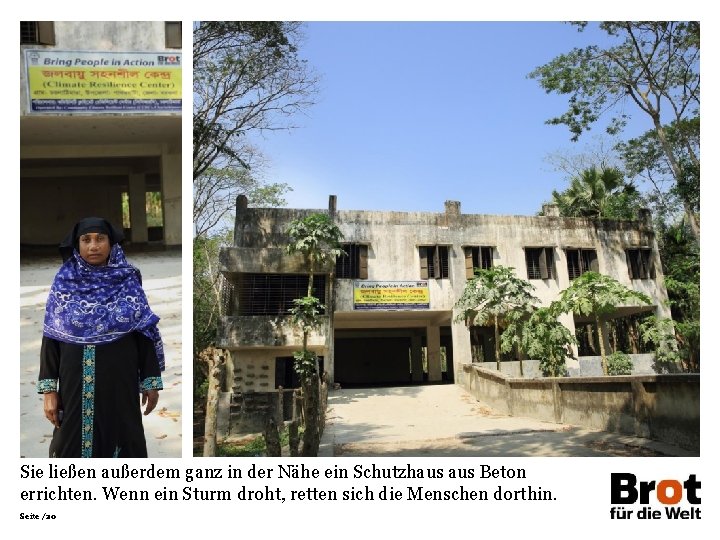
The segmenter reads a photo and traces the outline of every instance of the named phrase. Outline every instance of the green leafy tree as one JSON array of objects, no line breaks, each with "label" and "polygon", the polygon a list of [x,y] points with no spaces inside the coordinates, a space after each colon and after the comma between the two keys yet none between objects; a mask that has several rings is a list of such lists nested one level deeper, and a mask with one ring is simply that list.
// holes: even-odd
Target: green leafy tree
[{"label": "green leafy tree", "polygon": [[671,319],[660,319],[655,316],[649,316],[639,326],[640,338],[644,344],[653,346],[655,359],[654,362],[654,368],[656,372],[661,373],[676,372],[683,361],[678,346],[678,340],[674,323]]},{"label": "green leafy tree", "polygon": [[559,299],[554,303],[553,309],[558,313],[574,313],[592,317],[595,323],[598,335],[603,373],[608,374],[605,345],[604,323],[603,319],[615,312],[618,306],[631,304],[650,305],[651,301],[647,295],[624,286],[612,277],[593,272],[587,272],[572,281],[571,285],[562,292]]},{"label": "green leafy tree", "polygon": [[500,326],[505,316],[512,312],[519,311],[529,311],[530,307],[539,300],[532,295],[534,288],[528,281],[518,277],[512,267],[497,266],[487,269],[477,269],[474,277],[468,280],[461,296],[455,304],[455,309],[459,311],[456,320],[464,321],[468,326],[492,324],[494,328],[495,356],[498,371],[500,368]]},{"label": "green leafy tree", "polygon": [[320,410],[319,383],[319,369],[317,355],[308,349],[308,336],[312,330],[322,325],[321,315],[325,309],[321,301],[312,295],[314,275],[317,271],[327,268],[339,255],[344,254],[339,245],[343,235],[328,214],[312,214],[308,216],[292,221],[286,231],[289,238],[287,254],[299,253],[304,256],[309,274],[307,294],[304,298],[296,299],[291,310],[291,321],[302,331],[303,337],[302,349],[294,354],[294,367],[300,378],[306,415],[302,454],[304,456],[316,456],[319,448],[320,432],[320,415],[325,413]]},{"label": "green leafy tree", "polygon": [[[548,93],[553,92],[569,96],[567,112],[547,121],[551,124],[564,124],[569,128],[575,141],[608,111],[617,112],[610,119],[609,133],[617,133],[622,129],[628,117],[626,112],[634,108],[648,117],[676,184],[680,184],[685,175],[682,162],[668,136],[666,121],[679,123],[698,116],[700,103],[700,82],[699,67],[700,45],[700,24],[696,22],[621,21],[600,23],[600,27],[616,43],[611,46],[592,45],[562,54],[530,73]],[[699,222],[690,200],[684,199],[682,203],[687,223],[695,237],[699,237]],[[699,157],[689,144],[684,144],[690,162],[699,169]],[[581,31],[587,23],[576,23]]]},{"label": "green leafy tree", "polygon": [[668,291],[672,316],[675,322],[674,327],[678,350],[686,370],[694,372],[700,370],[700,243],[690,235],[683,223],[667,227],[662,227],[659,233],[661,258],[665,277],[665,285]]},{"label": "green leafy tree", "polygon": [[626,184],[622,172],[616,168],[608,168],[600,169],[593,167],[584,170],[578,175],[573,177],[568,188],[562,192],[552,191],[553,202],[558,206],[561,215],[567,217],[579,217],[621,219],[633,219],[639,206],[640,195],[632,184]]},{"label": "green leafy tree", "polygon": [[665,128],[667,140],[677,157],[682,175],[676,179],[666,157],[662,146],[654,129],[646,132],[638,137],[617,144],[616,149],[624,163],[629,176],[640,178],[650,186],[651,202],[655,203],[656,213],[670,221],[675,221],[675,214],[684,212],[682,205],[685,200],[695,215],[700,213],[700,163],[697,158],[700,154],[700,116],[669,123]]},{"label": "green leafy tree", "polygon": [[546,376],[564,376],[566,372],[566,358],[573,358],[571,345],[577,343],[576,339],[568,329],[557,320],[557,315],[553,307],[542,307],[532,311],[529,316],[521,311],[514,311],[507,315],[508,325],[501,338],[503,352],[509,352],[514,347],[518,347],[527,354],[530,359],[539,359],[541,372]]}]

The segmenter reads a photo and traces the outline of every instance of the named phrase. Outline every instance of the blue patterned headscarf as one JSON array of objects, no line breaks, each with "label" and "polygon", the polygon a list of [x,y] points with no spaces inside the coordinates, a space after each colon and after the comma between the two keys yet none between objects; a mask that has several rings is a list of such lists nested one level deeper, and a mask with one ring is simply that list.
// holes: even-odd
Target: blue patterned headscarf
[{"label": "blue patterned headscarf", "polygon": [[161,370],[164,370],[164,353],[160,334],[157,325],[159,317],[151,311],[141,283],[142,279],[139,270],[128,263],[120,246],[117,242],[112,247],[106,266],[94,266],[82,259],[77,250],[64,262],[56,275],[47,301],[43,335],[63,342],[83,345],[110,343],[134,331],[139,332],[153,341]]}]

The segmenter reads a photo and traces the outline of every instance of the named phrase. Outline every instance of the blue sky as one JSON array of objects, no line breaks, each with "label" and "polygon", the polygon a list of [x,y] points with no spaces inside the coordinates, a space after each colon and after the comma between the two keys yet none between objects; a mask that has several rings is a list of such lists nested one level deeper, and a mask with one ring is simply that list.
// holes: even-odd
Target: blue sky
[{"label": "blue sky", "polygon": [[[289,207],[325,208],[329,193],[338,195],[338,208],[413,211],[442,211],[444,200],[461,200],[464,213],[513,214],[535,214],[554,189],[564,189],[567,180],[545,160],[549,154],[566,149],[580,152],[592,135],[605,132],[601,123],[574,144],[566,127],[545,125],[545,120],[566,111],[566,97],[546,94],[527,74],[564,51],[606,39],[604,33],[592,28],[580,33],[571,25],[552,22],[394,22],[307,23],[301,53],[322,78],[317,103],[303,115],[292,120],[302,127],[293,131],[269,133],[257,143],[269,161],[266,180],[291,184],[293,191],[286,196]],[[650,128],[650,121],[638,112],[626,135],[635,135]]]}]

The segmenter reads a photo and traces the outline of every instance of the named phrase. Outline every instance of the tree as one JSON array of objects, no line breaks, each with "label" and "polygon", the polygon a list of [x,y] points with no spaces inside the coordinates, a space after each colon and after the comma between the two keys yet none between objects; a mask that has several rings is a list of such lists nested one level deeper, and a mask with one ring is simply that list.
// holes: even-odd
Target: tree
[{"label": "tree", "polygon": [[204,236],[213,231],[221,230],[233,213],[238,195],[243,193],[248,199],[249,204],[256,206],[283,206],[286,202],[282,196],[291,189],[287,184],[281,183],[267,184],[259,181],[248,169],[228,167],[220,169],[214,167],[210,167],[194,180],[193,207],[193,222],[196,236]]},{"label": "tree", "polygon": [[562,292],[559,299],[554,303],[553,310],[557,313],[575,313],[592,317],[595,323],[598,334],[603,374],[608,375],[605,345],[604,341],[605,335],[603,330],[604,318],[616,311],[618,306],[632,304],[650,305],[651,301],[649,297],[643,293],[630,289],[611,277],[590,271],[572,281],[571,285]]},{"label": "tree", "polygon": [[528,311],[532,305],[538,301],[532,294],[533,286],[528,282],[516,276],[513,267],[496,266],[488,269],[476,269],[475,276],[467,281],[463,293],[455,305],[455,309],[461,311],[455,319],[463,321],[469,326],[476,325],[485,325],[490,322],[494,327],[496,368],[500,371],[500,325],[504,317],[512,311]]},{"label": "tree", "polygon": [[700,154],[700,118],[696,117],[677,122],[673,122],[666,127],[666,136],[681,166],[682,176],[676,179],[655,130],[648,131],[639,137],[617,144],[616,148],[624,162],[629,176],[640,178],[651,186],[648,199],[653,206],[656,214],[661,221],[675,222],[678,213],[684,216],[683,201],[688,205],[694,215],[700,216],[700,179],[699,162],[692,157]]},{"label": "tree", "polygon": [[674,329],[678,351],[688,371],[699,371],[700,367],[700,249],[699,242],[688,234],[688,229],[682,223],[669,226],[663,226],[658,233],[659,244],[665,282],[669,297],[672,316],[675,322]]},{"label": "tree", "polygon": [[317,81],[305,62],[297,56],[300,24],[284,22],[236,22],[209,21],[194,23],[194,57],[193,84],[194,111],[193,116],[193,172],[194,194],[193,216],[196,235],[203,235],[220,224],[227,215],[232,213],[237,195],[244,194],[253,205],[265,203],[275,206],[285,204],[281,196],[291,188],[283,183],[267,183],[261,179],[263,155],[252,143],[252,136],[267,130],[288,129],[294,127],[289,122],[292,115],[301,112],[311,105]]},{"label": "tree", "polygon": [[552,191],[553,202],[557,205],[562,216],[571,217],[580,217],[622,219],[633,219],[638,205],[639,194],[632,184],[625,184],[621,170],[614,168],[600,169],[593,167],[584,170],[578,175],[572,178],[569,187],[562,192]]},{"label": "tree", "polygon": [[[698,22],[626,22],[602,22],[599,27],[619,44],[602,48],[597,45],[574,49],[535,69],[528,77],[537,79],[545,91],[569,95],[569,109],[560,116],[547,121],[551,124],[565,124],[570,130],[574,141],[607,111],[621,111],[611,118],[609,132],[616,133],[626,124],[625,102],[629,102],[651,119],[654,132],[677,185],[684,178],[683,165],[668,137],[666,119],[678,123],[698,116],[700,97],[699,57],[700,51],[700,26]],[[689,200],[682,200],[684,213],[693,235],[699,238],[699,223]],[[699,169],[699,157],[689,144],[684,144],[690,162]],[[582,31],[587,23],[576,23]]]},{"label": "tree", "polygon": [[216,348],[218,322],[221,314],[222,294],[222,276],[218,269],[218,256],[219,246],[228,240],[229,232],[224,235],[200,236],[193,239],[193,371],[194,391],[196,398],[201,398],[206,391],[205,422],[205,441],[203,451],[203,456],[214,456],[216,448],[217,408],[220,386],[219,374],[225,358]]},{"label": "tree", "polygon": [[293,114],[303,111],[312,104],[318,80],[298,54],[300,24],[291,22],[230,21],[205,21],[194,24],[193,62],[193,85],[194,103],[193,126],[193,179],[197,178],[211,167],[220,168],[225,166],[251,168],[255,152],[250,141],[250,134],[269,130],[288,129],[293,126],[287,122]]},{"label": "tree", "polygon": [[310,331],[322,325],[321,316],[325,309],[320,300],[312,295],[313,281],[315,272],[326,267],[344,252],[339,248],[343,236],[340,230],[332,221],[329,215],[317,213],[292,221],[285,232],[289,235],[288,254],[299,253],[305,257],[309,275],[307,293],[305,297],[294,300],[294,305],[291,311],[291,321],[302,331],[303,337],[302,349],[294,354],[294,367],[300,379],[305,411],[305,431],[303,435],[303,456],[316,456],[319,448],[320,432],[320,415],[325,413],[320,410],[319,382],[319,369],[317,355],[308,349],[308,339]]},{"label": "tree", "polygon": [[545,376],[564,376],[566,372],[566,358],[573,358],[571,345],[578,341],[568,329],[557,320],[558,315],[552,307],[543,307],[533,310],[529,317],[520,311],[511,312],[507,318],[508,326],[503,334],[501,339],[503,352],[508,352],[516,345],[530,357],[540,361],[540,368]]}]

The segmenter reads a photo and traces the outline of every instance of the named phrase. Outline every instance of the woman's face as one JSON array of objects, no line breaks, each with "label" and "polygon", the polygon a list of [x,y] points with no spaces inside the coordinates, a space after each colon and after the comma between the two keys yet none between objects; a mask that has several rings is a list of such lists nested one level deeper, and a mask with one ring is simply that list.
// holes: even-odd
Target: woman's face
[{"label": "woman's face", "polygon": [[105,265],[109,256],[111,247],[108,235],[101,233],[87,233],[79,236],[79,254],[86,262],[92,265],[99,266]]}]

